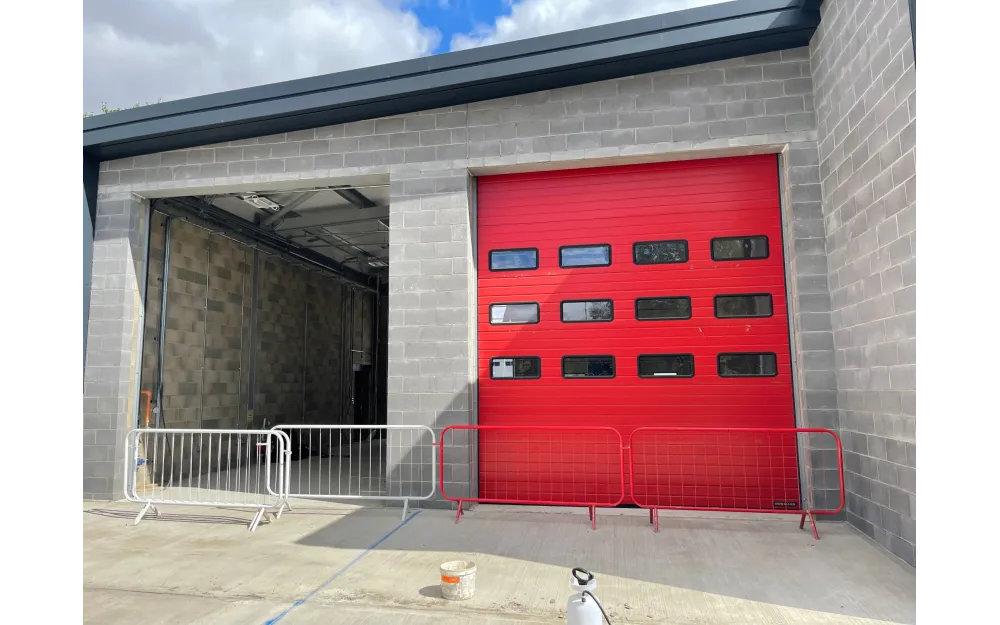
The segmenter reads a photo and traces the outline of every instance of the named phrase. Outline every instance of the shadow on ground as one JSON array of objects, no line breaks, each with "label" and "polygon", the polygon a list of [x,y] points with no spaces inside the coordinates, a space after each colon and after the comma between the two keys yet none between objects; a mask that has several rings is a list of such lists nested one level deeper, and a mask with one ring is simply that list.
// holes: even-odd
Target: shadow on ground
[{"label": "shadow on ground", "polygon": [[[765,606],[776,606],[882,622],[908,623],[914,620],[914,578],[912,569],[892,559],[839,522],[820,524],[821,540],[798,528],[798,518],[662,515],[660,533],[653,533],[645,511],[599,511],[597,531],[591,530],[586,509],[543,511],[480,506],[455,523],[454,513],[425,510],[385,540],[351,570],[373,597],[387,598],[407,584],[402,582],[379,584],[377,572],[400,562],[432,569],[445,558],[464,553],[479,562],[481,571],[502,569],[528,588],[520,593],[522,605],[545,609],[551,601],[533,601],[532,594],[543,594],[537,576],[554,577],[554,588],[567,588],[570,568],[580,565],[593,570],[613,595],[631,597],[634,604],[665,602],[656,593],[668,595],[685,590],[700,594],[700,599],[723,606],[727,597],[755,603],[748,616],[754,623],[767,621]],[[302,537],[297,543],[304,546],[366,549],[372,545],[350,540],[365,535],[374,518],[390,514],[391,510],[360,509]],[[413,588],[422,597],[440,597],[437,586]],[[693,600],[690,592],[673,598],[680,603]],[[508,580],[494,580],[480,572],[487,582],[506,584]]]}]

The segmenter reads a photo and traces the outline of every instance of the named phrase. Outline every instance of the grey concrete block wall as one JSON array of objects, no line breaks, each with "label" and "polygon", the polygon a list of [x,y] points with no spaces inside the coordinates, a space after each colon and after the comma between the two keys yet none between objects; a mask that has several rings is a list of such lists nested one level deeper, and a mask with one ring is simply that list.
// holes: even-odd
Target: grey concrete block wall
[{"label": "grey concrete block wall", "polygon": [[137,408],[135,395],[137,358],[139,352],[141,292],[139,277],[144,276],[146,223],[148,216],[147,203],[131,193],[102,190],[98,195],[94,238],[92,283],[83,396],[83,497],[99,500],[122,496],[122,475],[125,435],[132,427]]},{"label": "grey concrete block wall", "polygon": [[907,0],[826,0],[822,6],[822,20],[810,47],[817,116],[819,152],[838,388],[837,399],[845,449],[849,522],[909,564],[915,564],[915,441],[916,379],[915,254],[916,202],[915,149],[916,100],[915,67]]},{"label": "grey concrete block wall", "polygon": [[[388,423],[392,425],[428,425],[437,432],[448,426],[472,424],[471,393],[476,355],[469,339],[475,309],[472,297],[475,276],[471,263],[469,194],[470,176],[460,168],[402,173],[390,183],[390,233],[388,347]],[[444,473],[446,492],[452,496],[471,496],[477,482],[467,469],[468,443],[461,435],[458,441],[447,440]],[[408,449],[390,438],[389,471],[412,492],[420,493],[429,478],[427,463],[414,462],[413,457],[424,450]],[[394,436],[401,441],[407,436],[400,432]]]},{"label": "grey concrete block wall", "polygon": [[[381,177],[390,183],[390,247],[388,333],[388,422],[443,427],[475,420],[475,353],[474,176],[497,173],[764,153],[781,154],[786,255],[789,259],[790,307],[795,331],[799,413],[801,424],[835,428],[837,401],[826,258],[810,50],[802,48],[405,115],[120,160],[101,164],[101,192],[185,195],[294,183],[298,187]],[[810,450],[808,471],[818,504],[829,503],[829,454]],[[459,449],[445,479],[471,493],[474,486],[474,454]]]}]

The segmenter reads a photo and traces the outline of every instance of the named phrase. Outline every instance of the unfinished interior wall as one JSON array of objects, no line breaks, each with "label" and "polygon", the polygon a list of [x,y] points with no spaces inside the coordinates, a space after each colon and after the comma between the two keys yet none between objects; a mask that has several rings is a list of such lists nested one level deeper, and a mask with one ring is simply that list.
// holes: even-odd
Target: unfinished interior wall
[{"label": "unfinished interior wall", "polygon": [[306,314],[306,287],[308,271],[304,267],[286,262],[277,257],[264,255],[261,259],[258,280],[256,331],[254,425],[260,427],[283,423],[301,422],[304,414]]},{"label": "unfinished interior wall", "polygon": [[342,324],[344,320],[342,306],[347,288],[343,285],[327,278],[315,271],[308,275],[306,311],[307,321],[307,334],[305,344],[305,412],[303,422],[311,424],[343,424],[345,418],[343,398],[347,382],[345,373],[346,361],[343,356]]},{"label": "unfinished interior wall", "polygon": [[[350,287],[331,275],[252,247],[183,220],[155,212],[150,233],[150,268],[147,288],[141,387],[153,399],[149,425],[175,428],[241,429],[269,427],[284,423],[353,423],[352,396],[355,365],[372,364],[375,309],[373,295]],[[158,402],[162,290],[168,227],[170,241],[166,275],[167,297],[162,360],[162,399]],[[155,409],[162,407],[158,422]]]}]

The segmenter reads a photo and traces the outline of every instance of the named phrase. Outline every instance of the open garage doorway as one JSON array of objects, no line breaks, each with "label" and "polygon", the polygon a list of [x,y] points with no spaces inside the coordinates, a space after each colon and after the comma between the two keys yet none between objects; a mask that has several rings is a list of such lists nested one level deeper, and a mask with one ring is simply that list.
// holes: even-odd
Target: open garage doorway
[{"label": "open garage doorway", "polygon": [[[155,199],[151,203],[148,274],[146,283],[138,429],[265,430],[278,426],[385,425],[386,421],[387,294],[389,214],[387,181],[367,178],[362,181],[301,189],[255,189]],[[313,481],[322,475],[327,495],[347,486],[354,495],[384,491],[385,431],[376,427],[365,430],[289,429],[292,448],[290,481]],[[230,450],[212,451],[194,436],[170,453],[188,461],[160,461],[144,479],[153,487],[166,487],[169,483],[190,485],[205,472],[198,460],[212,453],[228,454]]]}]

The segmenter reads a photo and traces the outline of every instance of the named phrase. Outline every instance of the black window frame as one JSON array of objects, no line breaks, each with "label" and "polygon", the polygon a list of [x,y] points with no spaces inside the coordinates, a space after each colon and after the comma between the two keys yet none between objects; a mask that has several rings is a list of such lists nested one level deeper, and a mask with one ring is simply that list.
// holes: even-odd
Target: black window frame
[{"label": "black window frame", "polygon": [[[671,239],[669,240],[663,240],[641,241],[633,243],[633,252],[632,256],[633,264],[639,266],[663,265],[676,264],[683,264],[690,261],[690,248],[688,240],[684,239]],[[683,243],[685,255],[684,260],[680,261],[658,262],[638,262],[636,254],[638,246],[655,244],[657,243]]]},{"label": "black window frame", "polygon": [[[634,303],[634,312],[636,321],[646,322],[651,321],[673,321],[688,320],[693,317],[693,306],[690,296],[682,296],[656,296],[635,298]],[[661,300],[665,299],[684,299],[688,301],[688,317],[680,317],[658,318],[654,319],[646,318],[640,318],[639,313],[639,301]]]},{"label": "black window frame", "polygon": [[[562,378],[567,379],[614,379],[617,375],[617,363],[614,355],[608,354],[578,354],[574,355],[564,355],[561,359],[561,365],[560,370]],[[594,376],[582,375],[584,376],[571,375],[567,376],[565,372],[565,363],[567,359],[577,359],[580,358],[607,358],[611,360],[612,368],[612,375],[608,376]]]},{"label": "black window frame", "polygon": [[[595,267],[606,267],[611,266],[613,261],[612,254],[612,247],[610,243],[594,243],[590,244],[580,244],[560,246],[558,249],[558,257],[559,267],[573,269]],[[577,265],[563,265],[562,251],[566,249],[587,248],[592,248],[595,247],[607,247],[608,263]]]},{"label": "black window frame", "polygon": [[[730,379],[763,378],[770,378],[777,377],[778,373],[778,365],[777,354],[774,352],[725,352],[717,354],[717,377]],[[721,365],[723,356],[735,356],[770,356],[774,358],[774,374],[747,375],[723,375]]]},{"label": "black window frame", "polygon": [[[527,248],[512,248],[490,249],[488,255],[489,272],[527,271],[538,270],[540,263],[540,256],[538,248],[529,247]],[[535,256],[535,266],[528,268],[519,268],[497,269],[493,268],[493,258],[492,254],[495,252],[526,252],[528,251],[534,252]]]},{"label": "black window frame", "polygon": [[[710,240],[710,256],[713,262],[727,262],[750,261],[764,260],[770,257],[771,246],[770,241],[768,236],[763,234],[757,234],[755,235],[745,235],[722,237],[715,237]],[[767,246],[767,254],[761,257],[739,258],[716,258],[714,245],[716,241],[723,241],[749,239],[755,238],[763,238]]]},{"label": "black window frame", "polygon": [[[774,296],[770,293],[738,293],[718,294],[713,297],[713,314],[716,319],[742,319],[769,318],[774,316]],[[718,304],[719,298],[732,297],[759,297],[766,296],[770,299],[770,313],[766,315],[737,315],[720,317],[718,313]]]},{"label": "black window frame", "polygon": [[[614,300],[611,298],[599,298],[597,299],[586,299],[564,300],[560,301],[559,305],[560,313],[560,323],[599,323],[610,322],[614,320]],[[569,303],[579,303],[604,302],[605,300],[611,304],[611,317],[608,319],[595,319],[573,320],[566,320],[564,317],[563,305]]]},{"label": "black window frame", "polygon": [[[502,380],[506,381],[511,380],[522,380],[541,379],[541,356],[496,356],[490,358],[490,379],[495,380]],[[526,359],[535,360],[538,364],[538,375],[534,376],[527,376],[497,377],[493,376],[493,362],[496,360],[501,360],[512,359],[510,360]]]},{"label": "black window frame", "polygon": [[[493,326],[529,325],[537,324],[540,323],[540,303],[536,301],[523,301],[521,302],[493,302],[489,304],[488,315],[489,324]],[[535,321],[523,322],[493,323],[492,318],[492,308],[497,305],[509,306],[518,305],[534,305],[537,313]]]},{"label": "black window frame", "polygon": [[[694,354],[688,353],[657,353],[655,354],[641,354],[637,356],[637,377],[644,379],[682,378],[687,379],[695,377],[696,371]],[[658,357],[683,357],[690,358],[691,368],[691,375],[642,375],[641,370],[641,362],[643,358],[655,358]]]}]

